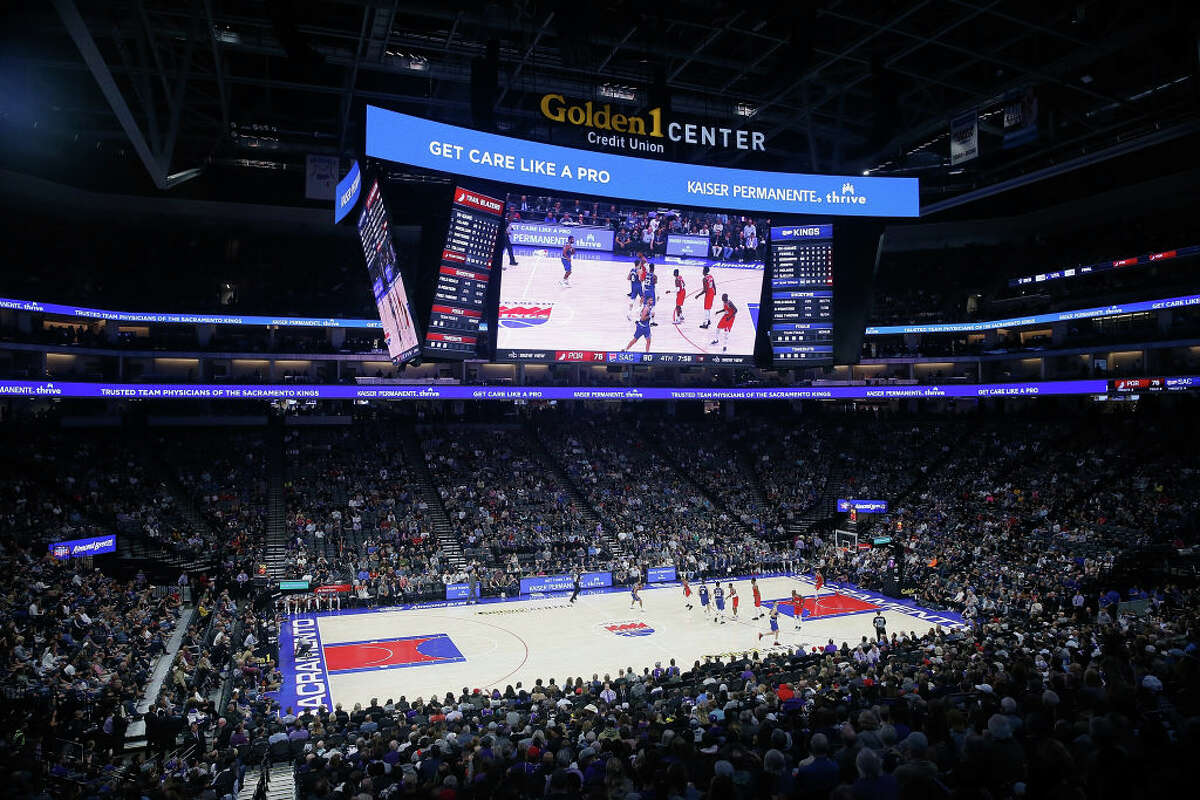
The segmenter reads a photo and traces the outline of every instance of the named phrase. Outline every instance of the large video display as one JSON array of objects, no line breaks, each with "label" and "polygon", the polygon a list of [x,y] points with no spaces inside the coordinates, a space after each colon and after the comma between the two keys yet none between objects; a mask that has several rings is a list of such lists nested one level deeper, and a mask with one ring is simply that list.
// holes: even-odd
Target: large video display
[{"label": "large video display", "polygon": [[395,365],[403,364],[417,354],[420,346],[419,337],[401,272],[397,265],[397,259],[389,227],[385,204],[377,181],[374,181],[367,193],[363,208],[358,220],[358,229],[366,263],[381,321],[388,353]]},{"label": "large video display", "polygon": [[732,212],[606,203],[563,196],[533,198],[511,193],[507,199],[506,238],[513,248],[505,255],[498,298],[496,360],[545,362],[719,364],[752,363],[763,289],[766,219]]}]

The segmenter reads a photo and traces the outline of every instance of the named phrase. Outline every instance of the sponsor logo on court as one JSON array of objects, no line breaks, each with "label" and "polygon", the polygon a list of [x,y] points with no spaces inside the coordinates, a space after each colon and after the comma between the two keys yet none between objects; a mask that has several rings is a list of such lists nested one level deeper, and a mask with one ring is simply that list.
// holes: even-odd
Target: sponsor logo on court
[{"label": "sponsor logo on court", "polygon": [[626,621],[622,622],[605,623],[603,626],[605,630],[617,636],[624,637],[642,637],[651,635],[656,631],[651,627],[642,621]]},{"label": "sponsor logo on court", "polygon": [[536,304],[506,306],[501,304],[498,314],[498,322],[500,326],[510,328],[526,328],[544,324],[549,321],[553,307],[553,303],[534,303]]},{"label": "sponsor logo on court", "polygon": [[476,615],[497,615],[516,614],[550,610],[571,608],[570,604],[556,604],[558,605],[538,606],[525,606],[519,607],[485,611],[475,611]]}]

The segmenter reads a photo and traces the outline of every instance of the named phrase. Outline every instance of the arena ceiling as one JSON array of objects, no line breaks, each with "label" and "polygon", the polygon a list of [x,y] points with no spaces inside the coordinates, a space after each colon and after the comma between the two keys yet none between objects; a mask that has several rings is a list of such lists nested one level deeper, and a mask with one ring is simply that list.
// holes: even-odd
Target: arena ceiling
[{"label": "arena ceiling", "polygon": [[[1196,22],[1191,3],[1040,0],[768,0],[761,2],[514,0],[449,4],[428,0],[317,0],[313,2],[206,0],[29,1],[8,13],[0,70],[8,165],[82,183],[99,174],[107,185],[162,191],[194,181],[229,199],[277,173],[303,171],[305,153],[359,156],[363,104],[374,103],[430,118],[549,141],[559,134],[539,113],[537,99],[547,92],[600,101],[622,94],[636,106],[667,105],[672,111],[767,133],[767,153],[707,151],[687,155],[710,163],[784,170],[919,176],[927,209],[987,194],[1006,181],[1039,179],[1140,151],[1161,155],[1199,131]],[[1007,150],[1000,147],[1005,96],[1027,89],[1037,96],[1039,129],[1035,142]],[[949,164],[949,119],[974,109],[981,113],[980,158],[957,167]],[[495,65],[494,91],[485,75]]]}]

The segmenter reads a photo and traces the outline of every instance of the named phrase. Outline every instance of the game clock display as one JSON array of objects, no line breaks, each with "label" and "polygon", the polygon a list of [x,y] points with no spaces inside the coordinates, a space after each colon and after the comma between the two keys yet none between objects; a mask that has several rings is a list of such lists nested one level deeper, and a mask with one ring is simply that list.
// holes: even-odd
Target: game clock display
[{"label": "game clock display", "polygon": [[494,254],[502,220],[503,201],[462,188],[455,187],[446,239],[441,253],[429,323],[423,349],[427,355],[450,358],[470,358],[479,355],[480,329],[487,300]]},{"label": "game clock display", "polygon": [[776,364],[828,362],[832,359],[833,327],[833,248],[831,223],[771,227],[770,246],[772,263],[771,292],[773,307],[770,337],[773,358]]}]

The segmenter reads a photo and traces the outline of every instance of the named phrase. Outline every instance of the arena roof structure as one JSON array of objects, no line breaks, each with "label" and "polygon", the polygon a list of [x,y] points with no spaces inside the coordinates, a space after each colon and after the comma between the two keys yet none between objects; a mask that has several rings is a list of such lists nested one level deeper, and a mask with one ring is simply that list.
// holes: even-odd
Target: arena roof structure
[{"label": "arena roof structure", "polygon": [[[322,0],[288,3],[217,0],[129,0],[106,4],[56,0],[26,4],[6,27],[2,78],[5,87],[4,140],[21,142],[8,158],[48,177],[87,184],[84,168],[118,189],[166,190],[209,172],[210,197],[243,198],[247,182],[270,183],[270,174],[304,169],[305,154],[360,156],[364,104],[371,103],[443,121],[548,141],[560,133],[539,111],[538,99],[551,92],[582,100],[655,107],[766,135],[766,152],[709,149],[687,157],[722,165],[814,172],[919,176],[926,211],[938,211],[1010,187],[1141,152],[1134,174],[1152,177],[1168,149],[1197,134],[1197,27],[1186,2],[931,0],[880,3],[873,0],[778,0],[756,4],[690,0],[656,3],[517,0],[452,4],[390,0]],[[1022,146],[1005,147],[1004,111],[1021,95],[1036,103],[1037,135]],[[963,164],[949,163],[949,120],[977,112],[980,156]],[[38,162],[39,146],[56,155],[55,164]]]}]

